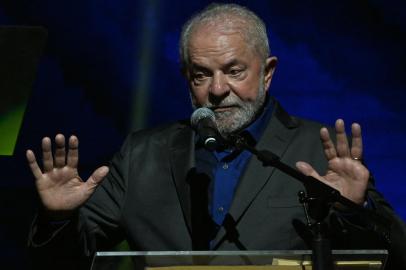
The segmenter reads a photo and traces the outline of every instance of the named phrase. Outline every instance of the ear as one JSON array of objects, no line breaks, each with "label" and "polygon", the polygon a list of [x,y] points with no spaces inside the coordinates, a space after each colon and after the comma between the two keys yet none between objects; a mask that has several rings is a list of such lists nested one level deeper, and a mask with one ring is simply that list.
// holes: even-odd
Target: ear
[{"label": "ear", "polygon": [[264,84],[266,92],[269,89],[274,72],[275,71],[278,60],[277,57],[273,56],[272,57],[268,57],[266,60],[264,71],[264,80],[265,84]]}]

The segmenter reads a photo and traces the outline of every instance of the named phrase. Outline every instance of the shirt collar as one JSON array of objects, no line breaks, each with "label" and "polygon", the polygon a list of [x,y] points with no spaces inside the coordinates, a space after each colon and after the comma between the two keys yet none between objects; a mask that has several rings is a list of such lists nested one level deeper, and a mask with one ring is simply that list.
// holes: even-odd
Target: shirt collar
[{"label": "shirt collar", "polygon": [[249,133],[253,138],[257,142],[258,142],[267,125],[272,114],[272,105],[267,95],[267,97],[264,106],[261,113],[260,114],[257,119],[246,128],[245,131],[249,132]]}]

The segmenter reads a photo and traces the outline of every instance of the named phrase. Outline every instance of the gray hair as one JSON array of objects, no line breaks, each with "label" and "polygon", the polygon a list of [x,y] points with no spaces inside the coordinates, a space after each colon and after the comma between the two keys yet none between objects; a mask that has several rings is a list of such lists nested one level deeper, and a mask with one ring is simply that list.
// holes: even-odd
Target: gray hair
[{"label": "gray hair", "polygon": [[270,51],[266,28],[264,23],[255,13],[244,7],[236,4],[223,4],[215,3],[210,5],[190,18],[184,25],[182,29],[179,45],[179,52],[182,69],[185,70],[189,64],[188,45],[190,37],[193,32],[197,27],[205,24],[210,25],[218,25],[233,26],[239,22],[244,23],[246,26],[241,32],[247,43],[255,49],[260,57],[265,60],[270,55]]}]

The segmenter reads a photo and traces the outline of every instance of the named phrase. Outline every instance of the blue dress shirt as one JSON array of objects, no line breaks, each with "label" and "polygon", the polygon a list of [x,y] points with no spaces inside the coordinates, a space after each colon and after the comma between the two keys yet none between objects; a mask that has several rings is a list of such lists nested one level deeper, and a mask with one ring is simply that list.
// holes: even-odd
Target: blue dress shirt
[{"label": "blue dress shirt", "polygon": [[[240,178],[245,169],[252,154],[246,150],[242,151],[235,149],[227,149],[219,151],[210,152],[203,148],[196,149],[196,166],[198,171],[205,172],[212,180],[210,184],[208,193],[209,211],[214,222],[219,226],[222,224],[224,219],[230,208],[234,195],[235,190],[238,184]],[[261,114],[252,124],[247,127],[245,131],[249,132],[255,141],[259,140],[267,125],[272,115],[272,110],[270,102],[268,102]]]}]

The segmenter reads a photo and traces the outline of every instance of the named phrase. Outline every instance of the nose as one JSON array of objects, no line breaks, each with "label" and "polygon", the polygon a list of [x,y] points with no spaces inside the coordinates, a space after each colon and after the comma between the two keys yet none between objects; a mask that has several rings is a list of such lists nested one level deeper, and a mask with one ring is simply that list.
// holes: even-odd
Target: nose
[{"label": "nose", "polygon": [[226,76],[221,72],[220,71],[213,74],[213,78],[210,87],[210,94],[215,97],[221,97],[219,98],[226,96],[230,91]]}]

